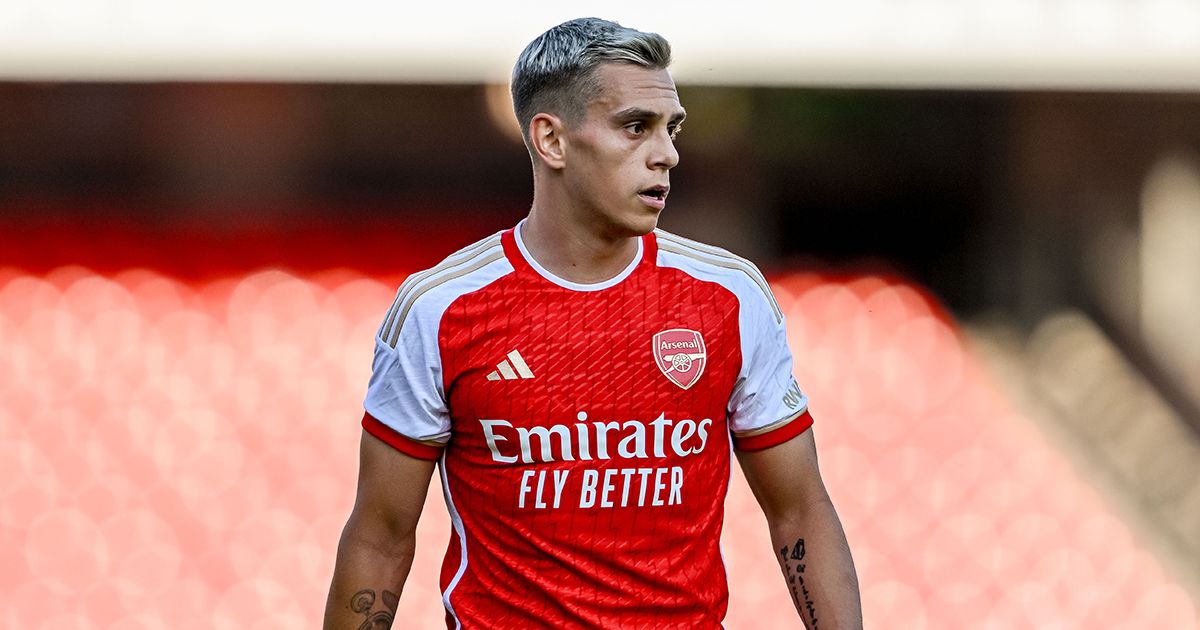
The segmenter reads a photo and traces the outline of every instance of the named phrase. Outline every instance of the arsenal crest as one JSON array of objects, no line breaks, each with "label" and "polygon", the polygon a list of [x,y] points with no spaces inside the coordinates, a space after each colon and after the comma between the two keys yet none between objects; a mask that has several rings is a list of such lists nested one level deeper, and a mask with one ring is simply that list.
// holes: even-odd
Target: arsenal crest
[{"label": "arsenal crest", "polygon": [[653,355],[656,364],[665,376],[675,384],[685,390],[689,388],[700,378],[706,363],[706,352],[703,338],[699,332],[687,329],[669,329],[653,335]]}]

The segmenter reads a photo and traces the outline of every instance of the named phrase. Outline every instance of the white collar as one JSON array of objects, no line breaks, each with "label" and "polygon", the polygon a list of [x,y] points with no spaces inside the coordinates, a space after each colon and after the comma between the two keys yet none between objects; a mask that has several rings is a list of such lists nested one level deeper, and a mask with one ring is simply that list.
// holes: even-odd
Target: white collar
[{"label": "white collar", "polygon": [[633,259],[626,268],[612,278],[600,282],[585,284],[573,282],[562,278],[550,272],[537,262],[527,249],[522,238],[522,227],[526,219],[522,219],[516,226],[514,233],[516,243],[521,254],[528,264],[540,275],[547,280],[561,287],[578,291],[598,291],[614,286],[632,274],[642,259],[644,246],[642,237],[637,239],[637,251]]}]

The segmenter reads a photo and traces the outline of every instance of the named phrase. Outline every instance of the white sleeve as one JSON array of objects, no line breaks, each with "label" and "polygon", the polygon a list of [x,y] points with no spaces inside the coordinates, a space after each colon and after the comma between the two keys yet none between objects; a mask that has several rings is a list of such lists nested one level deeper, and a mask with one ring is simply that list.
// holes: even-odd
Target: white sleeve
[{"label": "white sleeve", "polygon": [[[739,448],[763,448],[783,441],[803,431],[812,421],[807,415],[808,398],[800,389],[793,375],[793,357],[787,342],[785,320],[778,308],[763,291],[741,293],[739,321],[742,355],[742,366],[730,399],[730,427]],[[767,435],[778,430],[779,434],[772,438]],[[800,419],[801,425],[792,424]]]},{"label": "white sleeve", "polygon": [[433,445],[438,444],[444,445],[449,439],[451,428],[450,416],[443,385],[443,373],[438,341],[438,334],[442,309],[425,309],[419,300],[400,325],[399,335],[391,334],[392,340],[376,336],[372,373],[363,406],[368,414],[393,431],[411,440]]}]

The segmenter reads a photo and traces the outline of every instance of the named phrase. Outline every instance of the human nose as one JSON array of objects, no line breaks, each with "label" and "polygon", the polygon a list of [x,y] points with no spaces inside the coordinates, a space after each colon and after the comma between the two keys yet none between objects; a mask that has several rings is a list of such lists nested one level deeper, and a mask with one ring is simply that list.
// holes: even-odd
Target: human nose
[{"label": "human nose", "polygon": [[669,170],[678,164],[679,160],[679,154],[674,144],[674,140],[669,132],[664,131],[657,134],[650,156],[650,161],[649,165],[651,169],[660,169]]}]

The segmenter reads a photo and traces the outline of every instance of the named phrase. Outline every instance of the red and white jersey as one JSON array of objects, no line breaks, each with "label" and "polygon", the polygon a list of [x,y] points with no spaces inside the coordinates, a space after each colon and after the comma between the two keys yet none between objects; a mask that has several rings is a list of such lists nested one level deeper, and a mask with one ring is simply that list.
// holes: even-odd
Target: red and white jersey
[{"label": "red and white jersey", "polygon": [[810,427],[806,398],[794,380],[782,313],[761,274],[752,264],[725,251],[660,231],[641,237],[636,259],[619,275],[603,283],[583,285],[561,279],[541,268],[523,247],[519,225],[455,253],[436,266],[407,279],[379,330],[363,425],[372,434],[408,455],[438,460],[453,530],[440,575],[449,629],[555,628],[719,628],[727,609],[727,585],[719,544],[732,447],[751,450],[780,444]]}]

